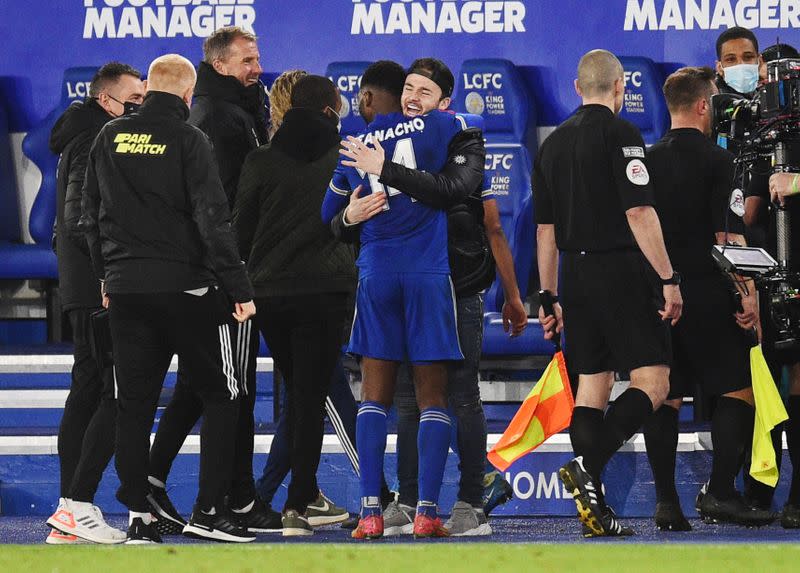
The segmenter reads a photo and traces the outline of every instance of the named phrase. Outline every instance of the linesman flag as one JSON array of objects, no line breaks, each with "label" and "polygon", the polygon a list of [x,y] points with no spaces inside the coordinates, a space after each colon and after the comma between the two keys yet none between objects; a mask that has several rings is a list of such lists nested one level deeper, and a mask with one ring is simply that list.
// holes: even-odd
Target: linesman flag
[{"label": "linesman flag", "polygon": [[761,345],[755,345],[750,352],[752,384],[755,402],[755,417],[750,474],[753,478],[771,487],[775,487],[778,481],[779,473],[776,462],[776,456],[770,432],[775,426],[788,419],[788,415],[763,355]]},{"label": "linesman flag", "polygon": [[559,349],[539,380],[530,392],[498,442],[487,455],[488,460],[501,471],[505,471],[514,461],[538,447],[550,436],[568,427],[570,423],[574,404],[572,392],[569,382],[563,352]]}]

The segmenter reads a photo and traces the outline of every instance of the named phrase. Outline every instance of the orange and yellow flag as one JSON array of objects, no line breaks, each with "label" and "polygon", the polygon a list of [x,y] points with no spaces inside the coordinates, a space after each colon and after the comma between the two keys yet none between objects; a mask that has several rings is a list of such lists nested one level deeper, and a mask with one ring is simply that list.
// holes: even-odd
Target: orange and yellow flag
[{"label": "orange and yellow flag", "polygon": [[505,471],[514,461],[538,447],[550,436],[568,427],[571,420],[574,403],[572,392],[569,382],[563,352],[557,351],[540,379],[530,392],[498,442],[487,455],[489,461],[501,471]]}]

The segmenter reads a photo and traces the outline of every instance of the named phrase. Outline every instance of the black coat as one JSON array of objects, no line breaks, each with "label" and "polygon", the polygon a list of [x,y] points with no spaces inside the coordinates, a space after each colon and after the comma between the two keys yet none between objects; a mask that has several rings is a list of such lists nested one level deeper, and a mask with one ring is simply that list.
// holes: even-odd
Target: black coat
[{"label": "black coat", "polygon": [[249,155],[242,170],[234,214],[234,225],[238,239],[240,252],[247,262],[248,273],[253,283],[257,297],[340,292],[349,292],[354,289],[357,278],[353,248],[336,241],[328,228],[320,219],[321,206],[338,159],[340,138],[335,126],[330,119],[320,112],[304,109],[292,109],[287,113],[281,126],[268,146],[263,146]]},{"label": "black coat", "polygon": [[96,274],[106,279],[106,290],[110,293],[165,293],[185,291],[219,283],[234,302],[246,302],[253,298],[252,288],[239,256],[230,223],[230,213],[209,140],[200,130],[186,122],[190,110],[179,97],[163,92],[148,92],[139,112],[116,119],[102,129],[90,151],[83,194],[80,227],[85,230]]},{"label": "black coat", "polygon": [[189,119],[189,123],[201,129],[211,140],[219,168],[220,176],[232,210],[242,166],[249,152],[268,142],[267,124],[266,91],[261,82],[246,88],[235,77],[218,74],[208,63],[201,62],[198,68],[198,75]]},{"label": "black coat", "polygon": [[60,155],[57,177],[57,212],[54,234],[55,251],[57,256],[62,307],[66,311],[77,308],[91,308],[101,306],[99,282],[92,268],[85,236],[77,227],[81,213],[80,209],[81,193],[85,175],[87,159],[93,141],[102,127],[113,118],[94,101],[90,99],[83,102],[76,102],[69,106],[57,121],[51,132],[49,145],[52,152]]}]

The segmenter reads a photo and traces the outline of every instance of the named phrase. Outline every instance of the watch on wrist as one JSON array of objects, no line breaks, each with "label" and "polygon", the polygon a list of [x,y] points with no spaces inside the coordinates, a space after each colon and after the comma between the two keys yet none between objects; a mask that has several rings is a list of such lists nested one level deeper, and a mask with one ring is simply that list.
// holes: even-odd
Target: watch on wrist
[{"label": "watch on wrist", "polygon": [[682,277],[677,271],[673,272],[672,276],[666,279],[660,279],[662,286],[673,285],[677,286],[681,284]]}]

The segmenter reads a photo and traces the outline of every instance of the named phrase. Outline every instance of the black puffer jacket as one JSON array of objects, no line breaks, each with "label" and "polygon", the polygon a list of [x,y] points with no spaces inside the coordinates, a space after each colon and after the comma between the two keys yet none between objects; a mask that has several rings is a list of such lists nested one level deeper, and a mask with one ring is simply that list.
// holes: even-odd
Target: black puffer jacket
[{"label": "black puffer jacket", "polygon": [[238,238],[240,252],[247,262],[248,273],[254,286],[257,297],[289,295],[302,295],[329,292],[348,292],[354,289],[357,278],[353,249],[336,241],[327,226],[322,223],[319,216],[323,199],[338,160],[340,138],[334,124],[321,112],[305,109],[292,109],[286,115],[283,123],[270,144],[249,154],[242,171],[234,215],[234,225]]},{"label": "black puffer jacket", "polygon": [[49,145],[52,152],[60,155],[57,179],[57,214],[54,229],[55,244],[58,263],[60,294],[63,310],[68,311],[78,307],[91,308],[100,306],[99,282],[92,268],[85,236],[77,227],[81,212],[81,192],[84,181],[87,159],[93,141],[104,125],[113,118],[92,99],[82,102],[76,102],[69,106],[56,123],[51,132]]},{"label": "black puffer jacket", "polygon": [[201,62],[198,68],[198,75],[189,119],[189,123],[201,129],[211,140],[219,167],[220,175],[229,203],[229,208],[233,208],[240,172],[246,157],[249,152],[268,142],[266,96],[264,85],[260,82],[245,88],[235,77],[218,74],[208,63]]}]

